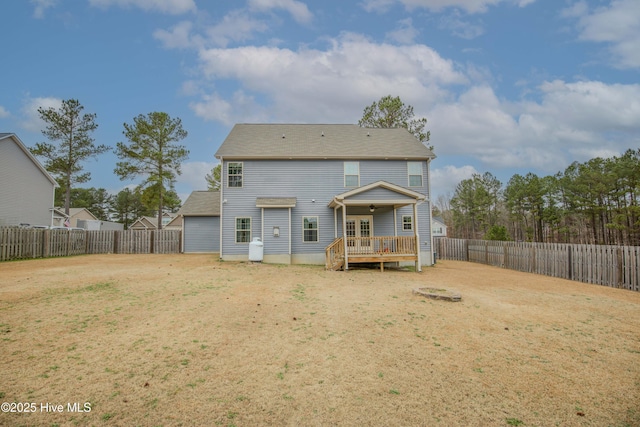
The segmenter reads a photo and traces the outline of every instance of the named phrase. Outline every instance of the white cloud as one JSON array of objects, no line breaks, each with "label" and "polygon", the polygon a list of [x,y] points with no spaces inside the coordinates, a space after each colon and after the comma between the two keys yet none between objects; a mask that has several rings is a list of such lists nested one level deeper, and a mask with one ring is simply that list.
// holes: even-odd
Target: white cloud
[{"label": "white cloud", "polygon": [[453,193],[457,184],[463,180],[471,178],[473,174],[477,174],[478,172],[473,166],[467,165],[460,167],[449,165],[442,168],[436,168],[432,169],[430,174],[432,191],[437,194]]},{"label": "white cloud", "polygon": [[313,19],[313,15],[309,10],[305,3],[294,0],[249,0],[248,5],[250,9],[260,11],[269,11],[273,9],[282,9],[288,12],[297,23],[310,23]]},{"label": "white cloud", "polygon": [[154,30],[153,37],[161,41],[165,48],[172,49],[182,49],[191,48],[199,44],[198,40],[192,38],[191,33],[193,27],[193,23],[188,21],[182,21],[172,27],[169,31],[162,29]]},{"label": "white cloud", "polygon": [[414,43],[415,39],[419,34],[419,32],[413,25],[411,17],[400,21],[397,29],[386,34],[386,38],[401,44],[410,44]]},{"label": "white cloud", "polygon": [[61,99],[49,97],[41,97],[37,98],[28,98],[21,109],[22,120],[20,122],[20,126],[25,130],[38,133],[46,127],[46,123],[41,119],[37,109],[41,107],[45,109],[52,108],[57,109],[61,107],[62,103]]},{"label": "white cloud", "polygon": [[[467,79],[449,60],[445,60],[432,49],[424,45],[398,46],[373,43],[357,35],[345,34],[333,40],[327,50],[301,49],[297,51],[282,48],[249,46],[230,49],[208,49],[200,52],[203,75],[210,79],[236,79],[245,90],[270,99],[269,111],[271,120],[302,121],[308,122],[311,118],[336,122],[356,122],[358,117],[353,114],[361,112],[363,107],[385,95],[391,94],[399,96],[409,105],[433,104],[449,95],[441,86],[466,83]],[[206,101],[219,105],[219,100],[210,99]]]},{"label": "white cloud", "polygon": [[197,116],[202,118],[207,121],[215,121],[223,124],[229,126],[239,122],[262,122],[267,121],[268,117],[264,107],[256,103],[252,96],[248,96],[242,91],[237,91],[229,102],[216,93],[203,95],[201,102],[192,102],[189,106]]},{"label": "white cloud", "polygon": [[[194,191],[201,190],[207,190],[207,183],[205,177],[219,162],[215,161],[210,162],[194,161],[192,162],[186,162],[182,164],[182,174],[177,177],[176,184],[178,186],[185,186],[194,189]],[[183,201],[186,199],[181,197]]]},{"label": "white cloud", "polygon": [[472,87],[454,102],[439,105],[427,114],[432,132],[432,140],[437,154],[457,155],[462,154],[478,158],[487,166],[503,168],[514,167],[533,167],[552,173],[561,170],[574,160],[584,161],[597,156],[611,156],[637,146],[640,129],[640,85],[610,85],[593,81],[569,83],[560,81],[542,83],[537,93],[541,98],[540,102],[511,103],[498,99],[490,87]]},{"label": "white cloud", "polygon": [[116,6],[124,8],[136,7],[145,11],[154,11],[163,13],[176,15],[191,12],[195,12],[197,8],[194,0],[89,0],[89,3],[93,6],[104,8],[107,8],[111,6]]},{"label": "white cloud", "polygon": [[58,0],[31,0],[31,3],[35,5],[33,16],[37,19],[43,19],[45,14],[46,10],[55,6]]},{"label": "white cloud", "polygon": [[583,41],[588,41],[608,44],[614,65],[621,68],[640,68],[640,62],[640,15],[640,8],[637,0],[614,0],[606,7],[599,7],[590,12],[585,2],[578,2],[563,11],[563,16],[578,19],[579,39]]},{"label": "white cloud", "polygon": [[448,30],[454,35],[461,38],[469,40],[478,37],[484,33],[484,28],[480,25],[470,23],[461,19],[459,11],[455,11],[454,13],[442,17],[439,22],[439,28]]},{"label": "white cloud", "polygon": [[423,8],[435,12],[439,12],[446,9],[451,8],[461,9],[470,14],[477,13],[485,13],[490,6],[495,6],[501,3],[512,4],[520,7],[524,7],[534,2],[536,0],[364,0],[362,5],[366,11],[386,12],[392,6],[397,3],[404,5],[409,10]]},{"label": "white cloud", "polygon": [[214,26],[208,28],[206,32],[208,40],[212,42],[214,46],[226,47],[231,42],[240,42],[249,40],[253,38],[255,33],[268,31],[267,24],[252,17],[247,11],[241,10],[231,11],[231,12],[224,17],[222,21]]},{"label": "white cloud", "polygon": [[7,118],[11,115],[9,111],[7,110],[2,106],[0,106],[0,118]]}]

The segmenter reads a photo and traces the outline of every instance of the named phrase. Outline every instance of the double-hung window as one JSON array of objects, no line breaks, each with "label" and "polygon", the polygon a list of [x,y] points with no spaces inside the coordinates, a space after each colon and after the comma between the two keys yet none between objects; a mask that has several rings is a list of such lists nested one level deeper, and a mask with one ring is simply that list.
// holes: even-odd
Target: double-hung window
[{"label": "double-hung window", "polygon": [[251,238],[251,217],[240,217],[236,218],[235,231],[235,239],[236,243],[249,243]]},{"label": "double-hung window", "polygon": [[228,165],[227,175],[228,177],[228,187],[243,187],[243,162],[229,162]]},{"label": "double-hung window", "polygon": [[409,161],[411,162],[407,162],[408,170],[409,183],[409,187],[423,187],[423,177],[422,162]]},{"label": "double-hung window", "polygon": [[412,216],[406,215],[402,217],[403,231],[412,231],[413,229],[413,220]]},{"label": "double-hung window", "polygon": [[344,183],[345,187],[359,187],[359,162],[347,161],[349,162],[344,162]]},{"label": "double-hung window", "polygon": [[318,217],[303,217],[303,242],[318,242]]}]

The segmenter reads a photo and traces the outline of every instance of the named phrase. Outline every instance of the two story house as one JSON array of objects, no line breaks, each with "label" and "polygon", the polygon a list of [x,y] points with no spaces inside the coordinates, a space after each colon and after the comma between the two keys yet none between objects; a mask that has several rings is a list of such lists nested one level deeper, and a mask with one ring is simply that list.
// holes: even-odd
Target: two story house
[{"label": "two story house", "polygon": [[350,264],[362,262],[375,263],[415,263],[416,270],[433,263],[429,166],[435,155],[404,128],[365,128],[348,124],[236,124],[215,155],[222,164],[220,199],[220,255],[222,260],[248,260],[250,242],[257,237],[263,242],[263,262],[305,264],[323,264],[332,269],[348,269]]},{"label": "two story house", "polygon": [[0,133],[0,226],[17,226],[21,224],[28,224],[32,226],[50,226],[57,225],[56,220],[61,214],[59,226],[63,223],[66,216],[53,210],[55,189],[58,185],[54,179],[34,156],[15,133]]}]

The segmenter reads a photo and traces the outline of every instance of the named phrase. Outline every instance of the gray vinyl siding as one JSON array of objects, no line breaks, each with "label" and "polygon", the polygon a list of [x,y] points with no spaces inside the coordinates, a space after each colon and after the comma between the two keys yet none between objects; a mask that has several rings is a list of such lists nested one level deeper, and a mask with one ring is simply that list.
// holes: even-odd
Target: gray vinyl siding
[{"label": "gray vinyl siding", "polygon": [[[227,187],[227,165],[230,161],[224,160],[222,177],[223,197],[226,201],[223,205],[223,255],[248,255],[249,244],[235,244],[235,217],[248,217],[252,219],[252,237],[262,236],[261,223],[262,219],[261,208],[256,208],[256,197],[297,197],[296,205],[291,211],[291,238],[293,254],[307,254],[324,252],[324,248],[334,240],[334,210],[327,206],[334,196],[354,189],[344,187],[344,175],[343,160],[243,160],[243,187]],[[360,187],[380,180],[408,188],[408,176],[407,161],[399,160],[359,160]],[[288,215],[277,215],[277,223],[274,215],[270,213],[271,209],[265,209],[264,254],[284,253],[282,245],[286,238],[285,229],[288,224]],[[379,235],[403,235],[401,217],[397,224],[397,233],[394,232],[393,210],[374,213],[374,234]],[[319,239],[317,243],[303,242],[302,221],[303,216],[318,216]],[[428,203],[422,203],[419,207],[419,231],[422,242],[429,240]],[[376,188],[368,196],[392,199],[403,198],[399,194]],[[411,187],[411,190],[427,195],[426,160],[423,164],[423,187]],[[267,238],[275,225],[280,226],[281,236],[277,241]],[[368,214],[368,208],[348,208],[348,214]],[[342,217],[338,211],[338,234],[342,232]],[[413,215],[412,206],[398,210]],[[421,244],[422,251],[430,249]]]},{"label": "gray vinyl siding", "polygon": [[203,252],[207,253],[214,252],[219,252],[220,241],[219,237],[220,225],[220,217],[184,217],[184,222],[183,226],[184,234],[184,253]]},{"label": "gray vinyl siding", "polygon": [[349,200],[368,200],[372,199],[387,200],[405,200],[409,201],[412,200],[411,198],[401,195],[391,190],[383,188],[374,188],[374,189],[352,196]]},{"label": "gray vinyl siding", "polygon": [[[264,237],[263,242],[265,247],[268,247],[268,254],[288,254],[289,250],[289,228],[288,224],[289,212],[288,208],[264,208]],[[273,237],[273,227],[279,227],[280,237]]]},{"label": "gray vinyl siding", "polygon": [[51,226],[51,208],[53,207],[54,185],[11,138],[0,140],[0,226],[18,225],[22,223]]}]

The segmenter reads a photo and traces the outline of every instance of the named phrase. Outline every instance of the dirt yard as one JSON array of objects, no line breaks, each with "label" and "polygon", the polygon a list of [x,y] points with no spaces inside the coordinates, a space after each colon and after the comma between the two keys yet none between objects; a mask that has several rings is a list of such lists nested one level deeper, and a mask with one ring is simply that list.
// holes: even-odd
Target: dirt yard
[{"label": "dirt yard", "polygon": [[[422,272],[363,270],[329,272],[315,266],[287,266],[221,262],[209,255],[101,255],[0,263],[0,403],[0,425],[50,426],[101,425],[132,426],[249,426],[262,425],[315,426],[336,425],[379,426],[640,426],[640,293],[578,283],[463,262],[442,261]],[[435,301],[411,292],[420,287],[455,290],[462,294],[462,302]]]}]

